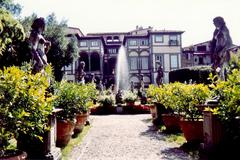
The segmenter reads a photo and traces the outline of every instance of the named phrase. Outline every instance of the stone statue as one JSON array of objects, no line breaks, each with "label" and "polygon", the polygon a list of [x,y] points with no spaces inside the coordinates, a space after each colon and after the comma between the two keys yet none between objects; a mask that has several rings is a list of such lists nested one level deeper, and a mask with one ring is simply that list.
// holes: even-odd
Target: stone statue
[{"label": "stone statue", "polygon": [[85,83],[85,78],[84,78],[86,74],[84,71],[85,66],[85,62],[83,61],[81,61],[79,65],[79,69],[78,70],[79,74],[78,77],[78,81],[83,84]]},{"label": "stone statue", "polygon": [[162,85],[163,83],[163,70],[162,65],[159,65],[159,67],[157,73],[156,82],[158,86]]},{"label": "stone statue", "polygon": [[123,92],[119,89],[115,97],[116,103],[117,104],[122,104],[123,102],[122,93]]},{"label": "stone statue", "polygon": [[96,82],[95,75],[96,74],[92,73],[90,74],[90,78],[89,82],[91,83],[95,83]]},{"label": "stone statue", "polygon": [[48,64],[47,59],[46,53],[49,51],[51,45],[50,41],[45,40],[45,39],[42,35],[42,34],[45,30],[45,23],[44,18],[38,18],[34,20],[32,25],[31,28],[32,29],[30,35],[29,39],[31,47],[31,51],[33,63],[33,69],[32,71],[34,74],[40,72],[44,72],[44,67]]},{"label": "stone statue", "polygon": [[213,34],[213,37],[211,43],[211,50],[213,57],[213,63],[212,68],[216,71],[220,70],[219,71],[220,78],[223,80],[226,80],[226,68],[230,59],[230,54],[228,50],[229,49],[232,47],[232,40],[230,36],[228,28],[226,27],[224,19],[221,17],[215,17],[213,20],[213,22],[216,28]]},{"label": "stone statue", "polygon": [[138,92],[138,96],[141,98],[143,94],[144,90],[144,83],[143,78],[143,74],[141,74],[140,77],[140,86]]},{"label": "stone statue", "polygon": [[103,82],[102,84],[102,80],[100,80],[98,85],[98,89],[99,89],[101,95],[103,95],[104,87]]},{"label": "stone statue", "polygon": [[135,82],[131,81],[130,88],[131,92],[134,92],[134,83]]}]

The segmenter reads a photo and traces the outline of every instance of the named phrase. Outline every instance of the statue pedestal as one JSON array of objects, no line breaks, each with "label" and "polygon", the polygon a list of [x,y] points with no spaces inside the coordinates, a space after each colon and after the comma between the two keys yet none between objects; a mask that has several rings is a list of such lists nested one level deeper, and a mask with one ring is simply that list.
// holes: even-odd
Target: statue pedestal
[{"label": "statue pedestal", "polygon": [[[203,146],[202,146],[204,150],[209,151],[210,151],[219,144],[222,138],[223,134],[223,127],[220,121],[217,117],[218,116],[214,115],[211,111],[204,111],[203,109],[203,129],[204,141]],[[215,108],[218,106],[218,100],[208,100],[205,105],[202,106],[206,107]]]},{"label": "statue pedestal", "polygon": [[61,111],[61,109],[54,109],[54,111],[52,113],[49,117],[49,124],[50,130],[42,135],[43,139],[43,142],[36,138],[37,139],[30,139],[29,135],[25,134],[20,134],[17,140],[17,148],[26,152],[27,152],[28,158],[29,159],[39,159],[56,160],[60,160],[62,156],[61,153],[61,149],[56,147],[56,133],[57,129],[56,122],[56,116],[57,112]]},{"label": "statue pedestal", "polygon": [[222,125],[220,121],[213,113],[208,111],[204,111],[203,113],[204,121],[203,125],[204,139],[204,149],[206,150],[210,150],[214,148],[215,147],[219,144],[223,136],[223,129]]},{"label": "statue pedestal", "polygon": [[123,108],[121,104],[117,104],[116,109],[116,113],[120,114],[123,113]]},{"label": "statue pedestal", "polygon": [[62,156],[61,151],[61,149],[57,147],[56,148],[57,131],[57,127],[56,118],[57,112],[61,111],[63,109],[54,109],[54,111],[53,111],[51,116],[49,118],[50,131],[48,132],[47,137],[45,140],[46,150],[47,148],[46,153],[46,157],[49,159],[56,160],[60,160]]}]

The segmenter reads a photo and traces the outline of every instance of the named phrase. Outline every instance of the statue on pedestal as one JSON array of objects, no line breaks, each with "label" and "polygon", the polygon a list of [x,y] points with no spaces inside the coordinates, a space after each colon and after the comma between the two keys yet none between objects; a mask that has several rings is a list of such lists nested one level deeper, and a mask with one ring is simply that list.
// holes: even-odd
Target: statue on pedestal
[{"label": "statue on pedestal", "polygon": [[117,104],[122,104],[123,102],[122,93],[123,92],[119,89],[115,97],[116,103]]},{"label": "statue on pedestal", "polygon": [[100,80],[98,86],[97,87],[100,93],[100,95],[103,95],[104,87],[103,82],[102,84],[102,80]]},{"label": "statue on pedestal", "polygon": [[46,40],[45,39],[42,35],[45,30],[45,23],[44,18],[40,17],[42,18],[36,18],[33,22],[32,26],[31,27],[32,30],[31,31],[29,39],[31,48],[31,51],[33,63],[33,68],[32,73],[34,74],[40,72],[44,72],[44,67],[48,64],[47,59],[46,53],[49,51],[51,44],[51,42]]},{"label": "statue on pedestal", "polygon": [[134,83],[135,82],[131,81],[130,88],[131,92],[134,92]]},{"label": "statue on pedestal", "polygon": [[226,80],[226,68],[230,59],[230,55],[229,50],[232,46],[232,40],[230,36],[228,28],[226,26],[224,19],[221,17],[215,17],[213,20],[213,22],[216,28],[213,34],[213,37],[211,43],[211,51],[213,60],[213,64],[212,67],[215,71],[219,72],[220,77],[222,80]]},{"label": "statue on pedestal", "polygon": [[157,73],[156,82],[158,86],[162,85],[163,83],[163,75],[164,75],[162,66],[160,63]]},{"label": "statue on pedestal", "polygon": [[90,78],[89,82],[91,83],[95,83],[96,82],[95,75],[96,74],[92,73],[90,74]]},{"label": "statue on pedestal", "polygon": [[85,66],[85,62],[83,61],[81,61],[79,65],[78,74],[79,72],[78,76],[78,80],[81,84],[85,84],[85,78],[84,78],[86,74],[84,71]]}]

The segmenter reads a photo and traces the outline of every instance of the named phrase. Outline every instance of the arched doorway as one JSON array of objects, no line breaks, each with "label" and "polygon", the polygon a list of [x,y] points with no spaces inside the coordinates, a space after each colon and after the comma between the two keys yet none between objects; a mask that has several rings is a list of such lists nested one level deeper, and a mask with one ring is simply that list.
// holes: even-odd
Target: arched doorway
[{"label": "arched doorway", "polygon": [[91,52],[91,71],[100,71],[100,57],[98,53],[97,52],[93,52],[92,54]]}]

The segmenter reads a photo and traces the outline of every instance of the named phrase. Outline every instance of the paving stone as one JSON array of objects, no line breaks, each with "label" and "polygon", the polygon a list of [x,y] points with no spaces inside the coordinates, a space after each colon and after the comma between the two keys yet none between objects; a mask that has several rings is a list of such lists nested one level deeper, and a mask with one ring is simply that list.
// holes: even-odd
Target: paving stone
[{"label": "paving stone", "polygon": [[73,160],[157,160],[161,159],[166,160],[191,160],[190,156],[182,151],[183,150],[178,149],[179,145],[175,143],[170,143],[165,140],[164,135],[156,131],[156,129],[152,126],[151,122],[146,120],[151,118],[150,114],[143,114],[141,115],[117,115],[95,116],[91,116],[91,127],[88,133],[85,137],[82,143],[73,149],[70,159]]}]

